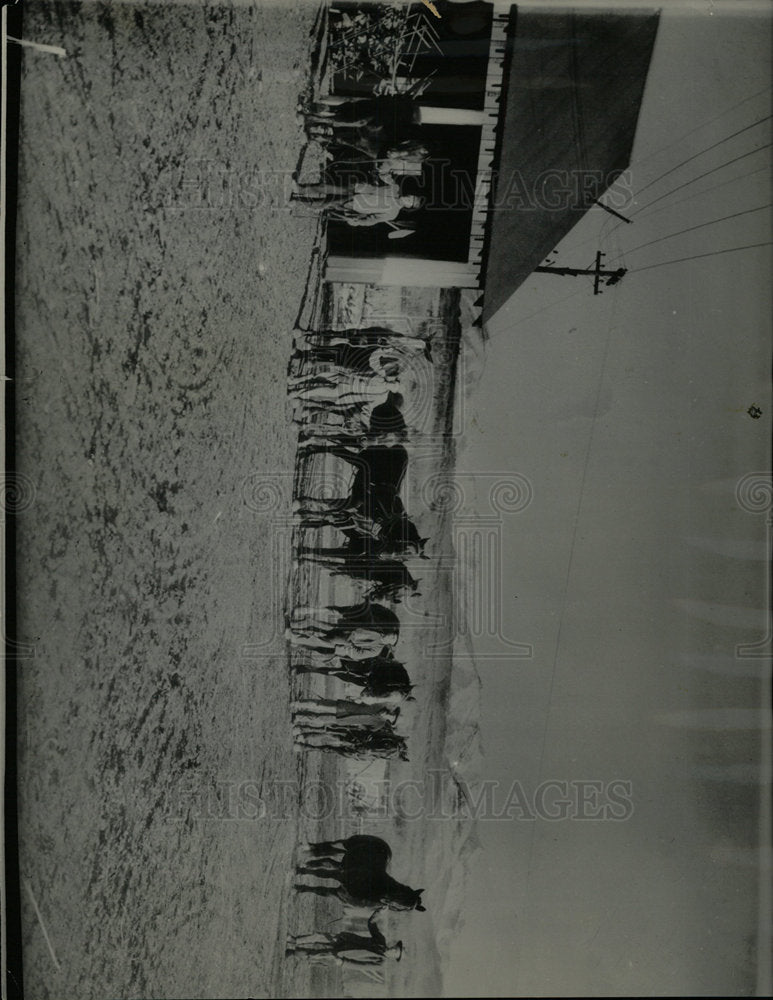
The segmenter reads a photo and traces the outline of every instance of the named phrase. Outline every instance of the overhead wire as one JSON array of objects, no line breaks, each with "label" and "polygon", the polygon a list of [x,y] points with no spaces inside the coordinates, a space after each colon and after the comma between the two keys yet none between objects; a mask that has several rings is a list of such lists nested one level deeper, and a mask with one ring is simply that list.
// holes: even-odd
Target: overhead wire
[{"label": "overhead wire", "polygon": [[735,252],[756,248],[769,246],[773,246],[773,241],[765,242],[723,249],[706,253],[694,255],[676,259],[654,263],[643,267],[637,267],[630,273],[639,273],[662,266]]},{"label": "overhead wire", "polygon": [[675,172],[694,160],[736,137],[765,122],[771,119],[772,115],[770,114],[762,118],[713,143],[713,144],[693,154],[674,166],[670,168],[655,178],[639,189],[638,194],[640,195],[647,190],[666,177]]},{"label": "overhead wire", "polygon": [[752,150],[747,151],[695,177],[688,180],[653,199],[640,208],[633,215],[634,219],[645,209],[657,203],[688,186],[703,178],[711,175],[731,165],[770,147],[773,143],[769,142]]},{"label": "overhead wire", "polygon": [[[771,207],[772,202],[767,204],[750,209],[737,212],[685,228],[673,233],[667,234],[627,250],[626,253],[633,253],[644,248],[654,245],[658,243],[705,227],[764,210]],[[614,258],[614,262],[620,258]]]}]

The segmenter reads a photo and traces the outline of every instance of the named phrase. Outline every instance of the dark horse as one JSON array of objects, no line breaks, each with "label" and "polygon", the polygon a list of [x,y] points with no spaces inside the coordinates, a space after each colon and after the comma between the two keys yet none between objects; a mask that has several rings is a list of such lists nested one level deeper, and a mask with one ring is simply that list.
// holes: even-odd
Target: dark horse
[{"label": "dark horse", "polygon": [[399,619],[394,611],[379,604],[366,600],[354,605],[330,606],[330,609],[338,614],[338,620],[333,627],[338,631],[346,633],[363,628],[377,630],[387,634],[399,634]]},{"label": "dark horse", "polygon": [[395,502],[398,497],[408,464],[407,450],[401,445],[372,445],[357,451],[335,446],[313,446],[306,449],[305,455],[322,454],[332,454],[350,463],[356,469],[348,504],[360,510],[367,516],[375,519],[378,512],[383,517],[397,511]]},{"label": "dark horse", "polygon": [[[328,623],[313,622],[309,625],[303,625],[298,616],[300,609],[296,608],[287,620],[290,627],[294,629],[307,629],[327,638],[345,638],[351,633],[360,629],[366,629],[388,636],[400,637],[400,621],[394,611],[370,600],[365,600],[355,605],[329,606],[324,610],[335,613],[335,621]],[[312,608],[311,612],[304,612],[304,617],[314,618],[315,613]]]},{"label": "dark horse", "polygon": [[341,657],[336,665],[327,666],[316,661],[296,665],[297,672],[317,672],[336,677],[341,680],[361,687],[363,695],[379,698],[384,698],[394,693],[408,697],[412,689],[410,678],[404,666],[395,659],[390,650],[388,653],[362,660],[354,660],[347,657]]},{"label": "dark horse", "polygon": [[[422,553],[426,539],[420,538],[415,525],[408,517],[399,494],[408,464],[407,450],[401,445],[371,445],[358,452],[343,447],[315,445],[305,449],[305,455],[332,454],[352,464],[356,470],[349,497],[344,500],[322,501],[312,497],[301,501],[301,517],[306,527],[313,527],[328,524],[340,529],[348,539],[347,552],[351,555],[369,558],[383,554],[388,555],[409,552]],[[378,539],[366,533],[353,521],[349,521],[347,511],[353,511],[379,526]]]},{"label": "dark horse", "polygon": [[401,560],[379,557],[371,550],[365,555],[352,553],[351,547],[359,547],[351,544],[337,549],[319,550],[310,546],[299,547],[298,552],[299,558],[316,562],[328,569],[335,576],[345,576],[362,581],[367,585],[366,595],[367,599],[377,601],[385,599],[399,604],[403,595],[418,595],[418,580],[413,577]]},{"label": "dark horse", "polygon": [[311,892],[321,896],[335,896],[348,904],[356,906],[386,906],[394,910],[426,910],[421,901],[422,889],[416,890],[398,882],[386,873],[386,869],[391,856],[389,845],[379,838],[359,834],[341,841],[321,842],[309,846],[315,857],[297,869],[299,875],[310,875],[339,881],[339,887],[296,885],[298,891]]},{"label": "dark horse", "polygon": [[307,864],[326,864],[341,863],[345,858],[358,865],[370,863],[377,866],[386,867],[392,857],[392,852],[388,843],[383,839],[370,835],[354,835],[347,838],[330,841],[313,842],[308,844],[308,850],[314,860]]},{"label": "dark horse", "polygon": [[424,547],[428,539],[420,537],[417,528],[404,511],[401,499],[396,497],[391,511],[387,513],[377,507],[374,521],[381,527],[377,538],[363,533],[355,526],[342,530],[347,540],[346,551],[349,556],[356,557],[361,561],[367,561],[374,558],[389,559],[408,554],[415,554],[424,558]]}]

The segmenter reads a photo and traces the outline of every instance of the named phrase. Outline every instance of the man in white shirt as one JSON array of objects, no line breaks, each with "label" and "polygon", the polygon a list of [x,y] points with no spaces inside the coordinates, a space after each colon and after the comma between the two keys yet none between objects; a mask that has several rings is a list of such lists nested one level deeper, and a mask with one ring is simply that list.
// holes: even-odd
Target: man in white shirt
[{"label": "man in white shirt", "polygon": [[345,188],[332,184],[305,185],[301,195],[300,190],[292,196],[294,200],[331,214],[353,226],[371,226],[394,221],[405,210],[414,210],[422,207],[423,199],[416,195],[402,195],[396,182],[390,178],[381,183],[359,182],[354,185],[353,193]]}]

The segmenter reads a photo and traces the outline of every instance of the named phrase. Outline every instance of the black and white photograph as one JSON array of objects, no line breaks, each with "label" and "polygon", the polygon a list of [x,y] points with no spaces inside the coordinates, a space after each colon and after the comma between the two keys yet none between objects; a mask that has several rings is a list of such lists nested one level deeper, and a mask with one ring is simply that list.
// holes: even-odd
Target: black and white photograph
[{"label": "black and white photograph", "polygon": [[3,753],[2,997],[11,1000],[170,1000],[174,998],[771,996],[771,713],[773,486],[771,435],[773,8],[764,0],[531,0],[26,0],[2,6],[2,198],[4,294]]}]

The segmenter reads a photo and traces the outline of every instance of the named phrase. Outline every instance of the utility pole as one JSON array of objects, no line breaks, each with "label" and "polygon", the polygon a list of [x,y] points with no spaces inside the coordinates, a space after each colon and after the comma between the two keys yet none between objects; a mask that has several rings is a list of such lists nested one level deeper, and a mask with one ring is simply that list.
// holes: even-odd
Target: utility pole
[{"label": "utility pole", "polygon": [[628,271],[625,267],[614,270],[602,269],[601,265],[604,254],[599,251],[596,255],[595,265],[593,269],[583,269],[567,267],[541,266],[534,268],[535,272],[544,273],[551,273],[563,276],[594,276],[594,295],[601,294],[599,287],[602,278],[607,278],[605,285],[610,286],[618,283]]}]

